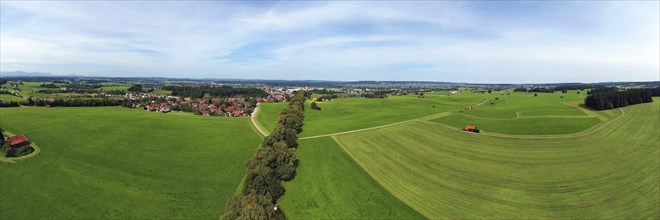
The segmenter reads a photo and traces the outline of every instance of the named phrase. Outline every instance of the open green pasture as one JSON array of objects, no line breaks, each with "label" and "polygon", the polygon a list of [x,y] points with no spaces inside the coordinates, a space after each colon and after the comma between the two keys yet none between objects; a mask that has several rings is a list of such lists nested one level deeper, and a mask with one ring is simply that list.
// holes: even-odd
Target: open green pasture
[{"label": "open green pasture", "polygon": [[485,104],[473,108],[456,111],[433,120],[434,121],[460,129],[467,125],[474,125],[487,132],[520,135],[551,135],[576,133],[586,130],[620,115],[619,111],[596,111],[586,108],[579,104],[584,98],[586,94],[576,94],[578,91],[570,91],[566,93],[557,92],[553,93],[538,93],[538,97],[530,93],[515,93],[503,92],[493,93],[494,97]]},{"label": "open green pasture", "polygon": [[292,181],[285,184],[287,190],[284,196],[277,201],[289,219],[420,219],[424,217],[393,196],[371,177],[354,161],[329,137],[315,139],[301,140],[297,153],[300,162],[296,170],[297,175]]},{"label": "open green pasture", "polygon": [[0,99],[8,101],[14,101],[12,102],[21,101],[25,101],[28,99],[23,98],[8,94],[0,94]]},{"label": "open green pasture", "polygon": [[24,108],[0,109],[0,127],[16,134],[23,134],[41,147],[41,152],[34,157],[12,163],[0,162],[0,219],[98,219],[102,218],[131,219],[217,219],[221,214],[229,197],[233,195],[244,174],[245,168],[244,163],[253,153],[262,139],[252,128],[248,119],[238,118],[204,117],[181,113],[157,113],[117,107],[47,108]]},{"label": "open green pasture", "polygon": [[[305,123],[301,137],[329,134],[384,125],[463,108],[467,105],[475,105],[488,99],[493,96],[489,94],[455,94],[449,95],[446,93],[428,93],[426,98],[419,98],[415,95],[397,96],[391,96],[385,99],[349,98],[345,98],[335,99],[330,102],[316,102],[323,110],[312,110],[310,107],[311,101],[307,102],[305,113]],[[281,104],[269,104],[260,104],[260,111],[257,118],[262,126],[269,130],[275,125],[277,114],[285,105]]]},{"label": "open green pasture", "polygon": [[[660,218],[660,145],[659,106],[657,98],[655,102],[625,107],[625,114],[596,132],[579,137],[537,139],[492,137],[453,129],[428,121],[414,121],[384,128],[335,136],[335,140],[360,166],[393,195],[420,213],[431,219],[472,219],[495,218],[518,219],[542,218],[579,219],[625,219]],[[296,181],[314,176],[301,176]]]},{"label": "open green pasture", "polygon": [[[280,112],[281,111],[288,106],[288,102],[282,102],[278,103],[259,103],[258,107],[259,109],[255,117],[260,126],[267,132],[272,131],[277,124],[277,118]],[[302,129],[305,129],[304,125]]]},{"label": "open green pasture", "polygon": [[479,118],[467,116],[466,114],[450,114],[450,115],[434,119],[433,121],[454,127],[460,129],[467,125],[475,125],[484,132],[491,132],[504,134],[523,135],[544,135],[567,134],[575,133],[583,131],[602,122],[596,117],[547,117],[533,118],[501,119]]}]

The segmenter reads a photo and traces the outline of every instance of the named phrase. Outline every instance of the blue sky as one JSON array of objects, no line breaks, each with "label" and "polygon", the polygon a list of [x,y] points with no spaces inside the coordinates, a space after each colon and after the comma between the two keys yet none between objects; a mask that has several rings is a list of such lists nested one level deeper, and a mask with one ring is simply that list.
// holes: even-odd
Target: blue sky
[{"label": "blue sky", "polygon": [[409,80],[496,83],[586,82],[660,80],[660,2],[656,1],[562,1],[452,2],[409,1],[257,2],[32,2],[0,1],[0,71],[50,72],[57,74],[72,73],[95,76],[141,76],[215,78],[349,80]]}]

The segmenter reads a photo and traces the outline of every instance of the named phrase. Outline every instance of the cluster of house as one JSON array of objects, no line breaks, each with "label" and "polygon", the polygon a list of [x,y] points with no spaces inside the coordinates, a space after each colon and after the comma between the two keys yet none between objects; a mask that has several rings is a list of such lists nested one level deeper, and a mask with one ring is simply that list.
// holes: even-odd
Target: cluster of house
[{"label": "cluster of house", "polygon": [[251,101],[253,100],[246,98],[227,98],[223,99],[219,98],[203,99],[181,98],[169,96],[167,99],[146,99],[136,100],[126,107],[137,108],[143,108],[146,110],[156,112],[164,112],[177,111],[192,112],[196,114],[208,116],[223,116],[234,117],[249,116],[253,112],[255,105]]},{"label": "cluster of house", "polygon": [[265,90],[268,95],[267,98],[265,98],[261,100],[258,101],[260,102],[284,102],[293,97],[294,96],[293,92],[297,90],[294,89],[276,88],[268,88]]}]

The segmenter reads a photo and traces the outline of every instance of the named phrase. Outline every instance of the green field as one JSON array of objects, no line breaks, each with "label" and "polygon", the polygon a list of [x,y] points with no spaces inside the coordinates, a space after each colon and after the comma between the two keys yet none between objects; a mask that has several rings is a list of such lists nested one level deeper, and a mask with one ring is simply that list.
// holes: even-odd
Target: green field
[{"label": "green field", "polygon": [[420,219],[424,217],[390,194],[363,170],[329,137],[301,141],[297,153],[300,163],[297,169],[297,177],[291,182],[284,184],[287,190],[285,195],[278,201],[289,219],[400,219],[407,218]]},{"label": "green field", "polygon": [[[335,99],[330,102],[318,102],[318,105],[323,109],[320,111],[309,109],[310,101],[307,102],[305,113],[305,125],[300,136],[304,137],[329,134],[384,125],[417,118],[425,116],[462,108],[466,105],[475,105],[488,99],[493,95],[485,94],[476,95],[472,94],[455,94],[450,96],[445,93],[429,93],[426,98],[419,98],[415,95],[397,96],[391,96],[386,99],[346,98]],[[264,106],[257,116],[261,125],[265,128],[270,130],[275,125],[275,121],[280,108],[282,108],[281,104],[259,104]]]},{"label": "green field", "polygon": [[217,219],[223,211],[228,198],[234,194],[245,172],[244,162],[251,156],[261,141],[261,137],[252,128],[248,119],[242,118],[203,117],[180,113],[158,113],[115,107],[89,107],[85,108],[22,108],[0,109],[0,127],[16,134],[23,134],[40,147],[41,152],[34,157],[12,163],[0,161],[0,219],[96,219],[103,218],[126,219]]},{"label": "green field", "polygon": [[455,127],[457,130],[467,125],[475,125],[484,132],[492,132],[505,134],[524,135],[540,135],[569,134],[579,132],[594,126],[602,122],[596,117],[552,117],[530,118],[502,119],[495,119],[470,117],[464,114],[453,114],[435,119],[432,121]]},{"label": "green field", "polygon": [[420,121],[374,130],[336,136],[336,140],[350,156],[387,190],[414,209],[430,218],[460,219],[495,218],[609,218],[632,219],[660,217],[660,146],[659,107],[657,98],[654,103],[625,107],[626,115],[595,133],[575,138],[539,139],[516,139],[492,137],[450,129],[432,122]]},{"label": "green field", "polygon": [[0,99],[8,101],[16,102],[17,101],[25,101],[28,99],[23,98],[8,94],[0,94]]},{"label": "green field", "polygon": [[[288,102],[281,102],[279,103],[259,103],[258,108],[259,108],[258,112],[255,116],[260,126],[267,132],[272,131],[277,124],[277,118],[281,110],[282,110],[288,106]],[[305,129],[304,125],[302,129]]]},{"label": "green field", "polygon": [[579,105],[585,94],[576,94],[576,90],[567,93],[538,93],[538,97],[528,93],[494,93],[494,98],[482,105],[469,109],[459,110],[435,119],[433,121],[460,129],[467,125],[475,125],[485,132],[518,135],[552,135],[578,133],[595,127],[599,124],[610,120],[620,115],[619,111],[595,111]]}]

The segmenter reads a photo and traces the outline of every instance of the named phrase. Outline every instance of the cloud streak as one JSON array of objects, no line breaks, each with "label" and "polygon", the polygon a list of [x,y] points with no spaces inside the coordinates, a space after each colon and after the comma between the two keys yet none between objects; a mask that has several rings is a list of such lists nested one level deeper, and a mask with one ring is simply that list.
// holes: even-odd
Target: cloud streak
[{"label": "cloud streak", "polygon": [[2,2],[0,6],[0,71],[17,70],[111,76],[137,76],[287,79],[369,80],[417,80],[491,82],[547,82],[660,80],[660,15],[658,2],[308,2],[48,2]]}]

